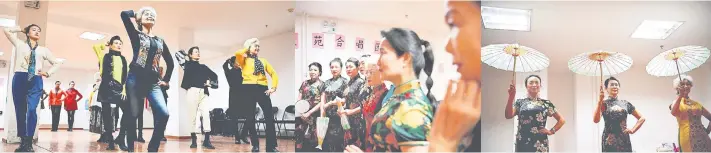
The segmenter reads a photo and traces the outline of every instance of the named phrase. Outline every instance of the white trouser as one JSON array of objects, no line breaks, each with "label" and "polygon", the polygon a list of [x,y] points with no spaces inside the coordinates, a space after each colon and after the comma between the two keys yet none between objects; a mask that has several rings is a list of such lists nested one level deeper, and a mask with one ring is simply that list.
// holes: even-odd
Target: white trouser
[{"label": "white trouser", "polygon": [[187,101],[190,112],[188,112],[192,120],[193,130],[194,133],[201,133],[200,125],[200,117],[204,118],[202,119],[202,127],[205,133],[211,131],[209,111],[207,108],[207,95],[205,95],[205,90],[201,88],[188,88],[186,97]]}]

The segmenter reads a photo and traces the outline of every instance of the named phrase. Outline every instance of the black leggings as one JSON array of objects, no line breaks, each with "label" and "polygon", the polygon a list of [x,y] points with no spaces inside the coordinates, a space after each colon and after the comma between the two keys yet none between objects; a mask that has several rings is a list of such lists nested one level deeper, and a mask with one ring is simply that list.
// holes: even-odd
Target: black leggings
[{"label": "black leggings", "polygon": [[102,102],[102,109],[101,113],[103,125],[104,127],[104,133],[111,133],[113,132],[115,127],[113,123],[112,112],[111,103],[106,102]]},{"label": "black leggings", "polygon": [[52,116],[52,123],[51,130],[54,131],[58,130],[58,126],[61,113],[61,105],[51,105],[50,108]]},{"label": "black leggings", "polygon": [[74,118],[76,110],[71,110],[73,111],[67,111],[68,117],[68,130],[74,129],[73,128]]}]

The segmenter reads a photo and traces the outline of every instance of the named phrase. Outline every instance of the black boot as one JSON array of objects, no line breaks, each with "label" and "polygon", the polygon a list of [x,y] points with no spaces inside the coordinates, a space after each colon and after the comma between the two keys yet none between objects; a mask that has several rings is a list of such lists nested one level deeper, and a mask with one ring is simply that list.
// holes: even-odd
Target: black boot
[{"label": "black boot", "polygon": [[124,151],[128,151],[128,147],[126,146],[125,133],[123,132],[118,132],[120,133],[114,141],[114,143],[118,145],[119,149]]},{"label": "black boot", "polygon": [[107,150],[116,150],[112,134],[109,132],[105,132],[106,137],[105,138],[107,141],[108,145],[106,149]]},{"label": "black boot", "polygon": [[234,143],[237,144],[242,144],[241,138],[240,138],[236,136],[235,137]]},{"label": "black boot", "polygon": [[260,152],[259,146],[252,146],[252,147],[251,151],[254,152]]},{"label": "black boot", "polygon": [[138,133],[136,142],[146,143],[145,142],[145,141],[142,136],[142,131],[139,131]]},{"label": "black boot", "polygon": [[250,144],[250,143],[249,139],[245,138],[241,138],[241,141],[245,144]]},{"label": "black boot", "polygon": [[192,145],[191,143],[190,148],[197,148],[197,143],[196,145],[197,138],[196,133],[191,133]]},{"label": "black boot", "polygon": [[106,136],[105,134],[101,134],[100,137],[96,142],[101,143],[107,142],[106,141],[105,135]]},{"label": "black boot", "polygon": [[14,152],[27,152],[25,151],[26,149],[26,141],[24,136],[20,137],[21,141],[20,142],[20,146],[14,150],[16,151]]},{"label": "black boot", "polygon": [[33,148],[33,137],[31,136],[26,136],[25,138],[26,144],[26,146],[24,152],[35,152]]},{"label": "black boot", "polygon": [[215,149],[215,147],[211,144],[210,137],[210,132],[206,132],[205,134],[205,138],[203,142],[203,148],[208,149]]},{"label": "black boot", "polygon": [[275,148],[277,147],[271,147],[273,148],[268,148],[267,147],[266,152],[279,153],[280,151]]},{"label": "black boot", "polygon": [[161,141],[167,141],[167,138],[165,137],[163,137]]}]

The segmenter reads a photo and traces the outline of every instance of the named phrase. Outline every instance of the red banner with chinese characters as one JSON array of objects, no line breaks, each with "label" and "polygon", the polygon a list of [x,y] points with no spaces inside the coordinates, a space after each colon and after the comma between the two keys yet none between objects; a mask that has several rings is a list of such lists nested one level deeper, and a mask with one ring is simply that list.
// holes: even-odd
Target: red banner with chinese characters
[{"label": "red banner with chinese characters", "polygon": [[335,49],[340,50],[346,49],[345,48],[345,36],[340,34],[336,34],[335,37]]},{"label": "red banner with chinese characters", "polygon": [[355,43],[356,51],[363,51],[364,49],[364,38],[358,37],[357,36]]},{"label": "red banner with chinese characters", "polygon": [[312,38],[312,45],[313,43],[312,47],[315,48],[320,49],[324,49],[324,41],[323,43],[324,38],[324,34],[322,33],[313,33]]}]

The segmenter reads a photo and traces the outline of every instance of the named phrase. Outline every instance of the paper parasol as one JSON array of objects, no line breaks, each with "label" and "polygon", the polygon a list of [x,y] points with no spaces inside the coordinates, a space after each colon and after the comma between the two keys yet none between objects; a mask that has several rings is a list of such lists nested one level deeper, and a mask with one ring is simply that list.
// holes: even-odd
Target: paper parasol
[{"label": "paper parasol", "polygon": [[602,85],[603,76],[609,76],[621,73],[631,68],[633,61],[631,57],[621,53],[604,51],[599,51],[595,52],[591,52],[580,54],[574,57],[568,61],[568,66],[570,70],[576,73],[589,76],[600,76],[601,84]]},{"label": "paper parasol", "polygon": [[701,46],[684,46],[665,51],[661,53],[656,56],[648,63],[646,67],[646,71],[650,74],[654,76],[673,76],[688,72],[694,69],[699,67],[706,62],[709,57],[711,53],[708,48]]},{"label": "paper parasol", "polygon": [[507,71],[513,71],[513,79],[515,79],[515,72],[533,72],[543,70],[549,66],[549,58],[542,53],[532,48],[515,44],[496,44],[492,45],[489,45],[482,48],[482,62],[487,64],[495,68]]}]

